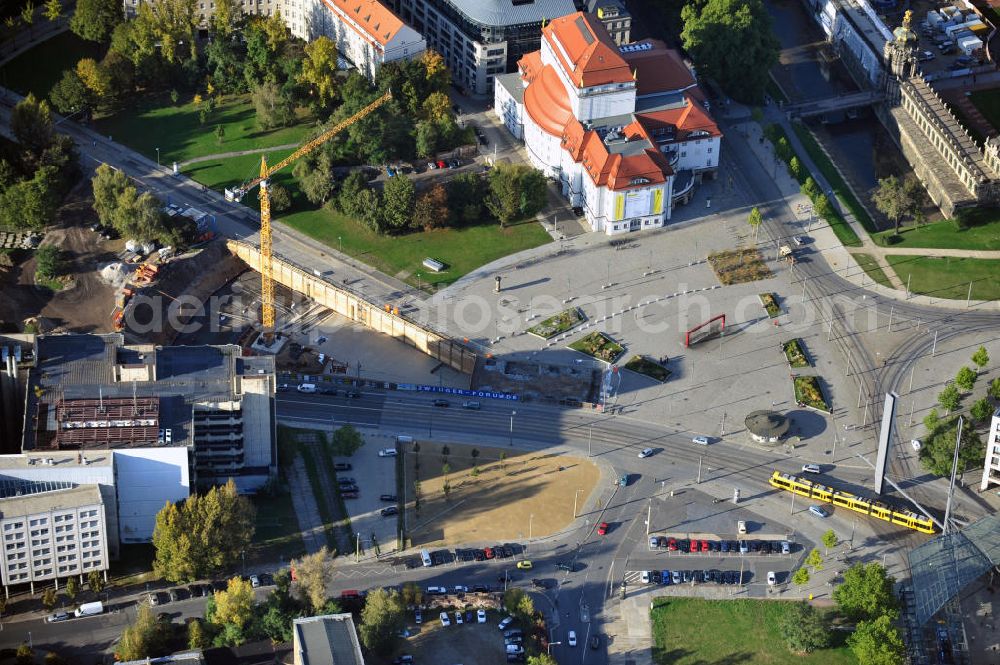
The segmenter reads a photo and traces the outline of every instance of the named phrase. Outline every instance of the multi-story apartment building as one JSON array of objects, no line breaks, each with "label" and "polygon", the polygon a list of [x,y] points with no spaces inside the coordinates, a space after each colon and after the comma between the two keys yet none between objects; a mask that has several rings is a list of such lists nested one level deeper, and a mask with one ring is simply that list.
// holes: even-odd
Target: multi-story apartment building
[{"label": "multi-story apartment building", "polygon": [[12,585],[29,584],[33,593],[35,583],[56,580],[74,575],[84,576],[95,570],[106,573],[109,557],[105,509],[100,489],[95,485],[74,486],[68,483],[3,481],[0,485],[0,531],[4,548],[0,552],[0,581],[7,590]]},{"label": "multi-story apartment building", "polygon": [[[386,62],[415,57],[426,50],[426,43],[420,34],[405,24],[386,7],[375,0],[241,0],[243,13],[253,15],[270,16],[279,12],[293,36],[309,41],[323,35],[335,41],[341,58],[354,66],[369,79],[373,79],[379,67]],[[215,0],[198,0],[197,7],[201,24],[205,26],[216,8]],[[135,16],[139,3],[152,0],[123,0],[126,16]]]},{"label": "multi-story apartment building", "polygon": [[423,35],[429,46],[442,54],[451,72],[453,82],[470,94],[482,96],[492,94],[494,77],[512,70],[523,56],[539,48],[542,24],[548,19],[574,12],[573,0],[392,0],[393,8],[399,16]]},{"label": "multi-story apartment building", "polygon": [[631,40],[631,16],[623,3],[619,0],[587,0],[587,11],[601,21],[616,44],[621,45],[628,44]]},{"label": "multi-story apartment building", "polygon": [[581,207],[592,229],[609,235],[665,226],[675,204],[689,201],[696,183],[704,176],[714,177],[718,168],[721,136],[695,79],[677,52],[667,49],[662,42],[648,41],[621,46],[616,45],[600,21],[588,14],[578,13],[553,19],[542,31],[541,50],[527,54],[518,64],[520,72],[496,78],[494,110],[512,133],[523,140],[532,165],[560,183],[562,193],[576,207]]},{"label": "multi-story apartment building", "polygon": [[1000,408],[993,415],[991,421],[986,437],[986,450],[983,474],[981,484],[980,491],[984,491],[988,489],[990,484],[1000,484]]}]

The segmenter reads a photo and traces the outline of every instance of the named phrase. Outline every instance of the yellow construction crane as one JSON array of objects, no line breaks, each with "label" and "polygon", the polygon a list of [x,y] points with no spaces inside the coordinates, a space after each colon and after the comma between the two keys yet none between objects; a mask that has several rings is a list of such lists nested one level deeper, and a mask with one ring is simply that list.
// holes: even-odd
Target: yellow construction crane
[{"label": "yellow construction crane", "polygon": [[269,340],[274,331],[275,318],[270,204],[267,186],[269,178],[276,172],[310,152],[334,136],[371,113],[391,99],[391,91],[386,93],[354,114],[300,147],[284,159],[269,167],[266,161],[266,157],[262,157],[260,176],[239,188],[235,193],[235,198],[239,200],[256,186],[260,185],[260,211],[261,217],[260,240],[260,254],[262,282],[262,326],[265,335]]}]

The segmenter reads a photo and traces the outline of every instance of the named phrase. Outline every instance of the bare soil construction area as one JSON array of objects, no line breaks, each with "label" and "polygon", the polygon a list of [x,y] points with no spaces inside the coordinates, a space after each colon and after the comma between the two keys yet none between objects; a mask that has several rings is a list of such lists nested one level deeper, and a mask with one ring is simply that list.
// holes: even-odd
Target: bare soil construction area
[{"label": "bare soil construction area", "polygon": [[123,242],[103,240],[88,228],[97,218],[91,207],[87,189],[78,188],[69,194],[66,203],[59,209],[55,223],[45,230],[43,245],[54,245],[62,250],[66,273],[69,278],[66,288],[56,293],[45,287],[34,285],[35,259],[32,251],[16,251],[9,255],[14,264],[7,270],[0,269],[0,331],[22,332],[25,320],[38,318],[41,332],[72,330],[82,332],[108,332],[111,328],[111,311],[113,307],[113,290],[98,275],[100,267],[114,259],[114,252]]},{"label": "bare soil construction area", "polygon": [[578,507],[584,506],[600,477],[599,467],[585,459],[541,452],[524,452],[511,449],[422,442],[416,444],[416,452],[408,448],[404,453],[407,534],[414,547],[483,543],[525,539],[532,538],[555,534],[573,522],[574,500],[579,489]]}]

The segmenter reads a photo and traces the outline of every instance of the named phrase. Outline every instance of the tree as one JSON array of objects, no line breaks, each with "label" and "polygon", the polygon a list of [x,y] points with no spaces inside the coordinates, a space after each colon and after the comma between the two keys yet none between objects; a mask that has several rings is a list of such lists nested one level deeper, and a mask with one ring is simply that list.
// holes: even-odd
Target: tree
[{"label": "tree", "polygon": [[69,69],[64,71],[61,78],[53,87],[49,94],[49,99],[57,110],[65,115],[78,111],[85,112],[89,111],[92,105],[91,94],[75,70]]},{"label": "tree", "polygon": [[45,4],[43,13],[46,19],[51,22],[57,21],[62,15],[62,6],[60,0],[48,0]]},{"label": "tree", "polygon": [[414,186],[411,180],[400,174],[387,179],[383,189],[381,217],[389,229],[397,231],[403,229],[409,224],[414,202]]},{"label": "tree", "polygon": [[58,276],[62,271],[61,253],[57,246],[51,245],[45,245],[38,248],[35,253],[36,263],[36,273],[42,277],[48,279],[52,279]]},{"label": "tree", "polygon": [[199,650],[207,648],[211,644],[204,628],[201,618],[194,618],[188,625],[188,648],[194,650]]},{"label": "tree", "polygon": [[368,595],[363,609],[361,613],[360,638],[363,645],[372,652],[383,656],[389,654],[395,645],[399,631],[405,626],[404,606],[400,595],[397,591],[388,592],[384,589],[377,589]]},{"label": "tree", "polygon": [[325,546],[320,550],[299,559],[294,563],[299,592],[303,598],[311,607],[314,611],[318,611],[325,603],[327,598],[326,591],[326,583],[331,571],[331,564],[329,552]]},{"label": "tree", "polygon": [[[954,452],[957,436],[957,420],[952,419],[944,422],[924,440],[920,453],[920,461],[926,470],[943,477],[950,477],[953,464]],[[983,442],[973,427],[968,425],[963,427],[961,443],[959,450],[959,460],[958,473],[963,474],[967,468],[975,468],[982,463],[984,452]]]},{"label": "tree", "polygon": [[234,577],[228,580],[226,591],[216,591],[213,598],[215,606],[212,622],[220,626],[232,625],[241,630],[252,618],[254,599],[254,593],[250,582],[239,577]]},{"label": "tree", "polygon": [[799,586],[803,586],[810,581],[810,576],[807,568],[801,567],[795,571],[792,577],[792,582]]},{"label": "tree", "polygon": [[425,158],[433,158],[437,152],[437,148],[439,140],[439,132],[437,124],[428,120],[421,120],[416,124],[415,131],[415,149],[418,156]]},{"label": "tree", "polygon": [[424,118],[434,123],[451,122],[453,115],[450,98],[444,92],[432,92],[421,104],[422,113]]},{"label": "tree", "polygon": [[37,170],[33,178],[10,185],[0,195],[0,227],[15,230],[27,229],[36,230],[40,229],[50,222],[58,206],[58,191],[60,184],[59,170],[55,166],[44,165]]},{"label": "tree", "polygon": [[982,370],[989,362],[989,355],[987,350],[984,346],[980,346],[977,350],[971,357],[972,362],[976,365],[979,370]]},{"label": "tree", "polygon": [[10,123],[11,130],[15,138],[22,148],[36,156],[40,154],[51,145],[53,140],[51,114],[48,103],[44,100],[38,101],[31,92],[24,99],[15,106],[11,114]]},{"label": "tree", "polygon": [[988,398],[984,397],[975,402],[970,408],[970,415],[975,422],[983,423],[990,419],[993,409],[993,408]]},{"label": "tree", "polygon": [[484,201],[487,193],[484,179],[477,173],[461,173],[448,181],[446,187],[448,198],[448,208],[451,214],[451,221],[452,225],[472,224],[481,221],[484,215]]},{"label": "tree", "polygon": [[55,589],[51,587],[47,587],[43,593],[41,601],[46,610],[52,610],[56,604],[57,600]]},{"label": "tree", "polygon": [[554,657],[545,653],[541,653],[537,655],[529,657],[526,662],[527,665],[558,665],[558,663]]},{"label": "tree", "polygon": [[30,647],[28,643],[21,643],[18,647],[15,656],[17,665],[34,665],[34,650]]},{"label": "tree", "polygon": [[328,109],[336,96],[337,69],[338,55],[335,42],[325,36],[321,36],[305,46],[305,54],[298,80],[308,87],[310,98],[319,109]]},{"label": "tree", "polygon": [[402,593],[401,591],[402,601],[405,606],[418,605],[422,605],[423,595],[423,591],[421,586],[414,582],[405,582],[402,587]]},{"label": "tree", "polygon": [[70,22],[70,29],[81,38],[97,42],[108,42],[115,27],[124,20],[123,7],[122,3],[115,0],[78,0],[74,14]]},{"label": "tree", "polygon": [[67,579],[64,592],[70,602],[74,602],[80,590],[80,585],[76,577],[71,576]]},{"label": "tree", "polygon": [[961,396],[954,384],[949,384],[939,393],[937,398],[940,406],[946,410],[946,413],[950,413],[958,408],[961,398]]},{"label": "tree", "polygon": [[412,225],[417,228],[421,228],[427,231],[446,225],[449,218],[449,213],[447,205],[447,193],[442,183],[437,183],[417,198],[413,212]]},{"label": "tree", "polygon": [[143,659],[154,656],[162,646],[163,642],[162,628],[157,621],[150,605],[143,603],[139,603],[135,621],[122,632],[121,637],[115,650],[117,660],[126,661]]},{"label": "tree", "polygon": [[822,556],[817,549],[813,549],[806,558],[805,564],[813,568],[814,572],[818,572],[823,570],[823,561]]},{"label": "tree", "polygon": [[425,79],[428,85],[428,89],[439,92],[445,92],[450,84],[450,72],[441,54],[431,49],[427,49],[421,54],[420,63],[423,67]]},{"label": "tree", "polygon": [[519,588],[512,587],[505,592],[503,598],[503,607],[513,616],[525,624],[529,624],[535,611],[531,596]]},{"label": "tree", "polygon": [[759,229],[763,222],[763,217],[758,207],[754,206],[751,210],[748,216],[748,223],[753,230],[753,239],[756,244]]},{"label": "tree", "polygon": [[221,145],[225,136],[225,128],[223,124],[218,124],[215,129],[214,133],[218,144]]},{"label": "tree", "polygon": [[156,515],[152,541],[155,549],[154,571],[172,582],[196,578],[197,574],[194,550],[193,535],[189,531],[180,507],[173,503],[168,503]]},{"label": "tree", "polygon": [[936,408],[932,408],[924,418],[923,421],[924,426],[929,433],[934,431],[938,426],[940,422],[940,418]]},{"label": "tree", "polygon": [[[681,13],[683,24],[681,39],[684,49],[690,53],[701,75],[716,80],[728,94],[739,101],[750,103],[759,102],[763,97],[770,69],[777,63],[780,45],[772,32],[770,19],[761,0],[708,0],[703,3],[693,3],[685,6]],[[739,44],[739,48],[733,48],[733,44]]]},{"label": "tree", "polygon": [[835,532],[831,529],[823,533],[822,539],[822,543],[827,551],[835,547],[839,543],[838,538]]},{"label": "tree", "polygon": [[976,372],[967,366],[963,366],[958,372],[955,379],[955,384],[963,390],[970,391],[973,389],[977,376]]},{"label": "tree", "polygon": [[294,117],[293,105],[289,97],[283,93],[275,82],[267,81],[254,88],[251,94],[251,99],[255,107],[257,122],[260,128],[265,130],[290,125]]},{"label": "tree", "polygon": [[32,37],[33,33],[34,13],[35,7],[34,3],[30,0],[21,8],[20,16],[23,23],[28,27],[29,33],[29,41]]},{"label": "tree", "polygon": [[872,201],[878,210],[884,214],[894,225],[896,235],[899,234],[902,220],[907,217],[914,218],[918,216],[922,199],[922,191],[918,182],[911,178],[901,180],[894,175],[878,180],[878,188],[872,196]]},{"label": "tree", "polygon": [[988,391],[989,396],[996,400],[1000,400],[1000,377],[993,379],[989,386]]},{"label": "tree", "polygon": [[827,627],[822,617],[816,609],[804,602],[799,602],[793,604],[783,617],[778,627],[790,650],[795,653],[807,653],[827,647],[830,641],[830,635]]},{"label": "tree", "polygon": [[243,23],[243,13],[238,0],[214,0],[215,4],[215,9],[210,19],[210,28],[216,38],[222,38],[217,41],[224,41]]},{"label": "tree", "polygon": [[893,618],[888,615],[882,615],[871,621],[864,621],[857,624],[853,633],[848,637],[847,642],[859,663],[866,665],[901,665],[905,660],[905,645],[897,629],[893,624]]},{"label": "tree", "polygon": [[[298,161],[293,168],[293,174],[298,180],[300,189],[310,203],[317,205],[323,204],[334,194],[335,186],[333,164],[328,151],[320,150]],[[353,186],[360,180],[361,188],[367,188],[367,182],[362,172],[354,171],[345,179],[345,186],[347,181],[351,181]],[[362,190],[358,189],[354,194]]]},{"label": "tree", "polygon": [[880,563],[874,562],[867,564],[856,564],[843,573],[843,582],[834,589],[833,598],[843,613],[854,620],[874,618],[883,614],[894,614],[898,606],[897,600],[893,594],[894,579]]},{"label": "tree", "polygon": [[44,660],[44,665],[68,665],[67,661],[62,657],[55,652],[50,651],[45,654]]},{"label": "tree", "polygon": [[96,101],[102,101],[107,98],[110,92],[111,84],[110,76],[107,73],[93,58],[83,58],[76,64],[76,73],[80,80]]},{"label": "tree", "polygon": [[788,162],[788,170],[791,176],[797,180],[801,180],[802,168],[801,163],[796,155],[792,155]]},{"label": "tree", "polygon": [[100,594],[106,586],[104,579],[99,570],[92,570],[88,575],[88,585],[91,592],[95,594]]},{"label": "tree", "polygon": [[502,227],[519,218],[526,218],[534,215],[546,204],[546,186],[544,178],[539,171],[523,165],[513,165],[501,163],[496,165],[489,173],[489,195],[486,200],[486,206],[500,222]]},{"label": "tree", "polygon": [[167,231],[164,222],[165,217],[162,208],[162,203],[148,191],[140,193],[131,184],[117,198],[115,211],[110,220],[113,228],[120,233],[123,238],[133,238],[142,242],[153,240],[163,237]]},{"label": "tree", "polygon": [[332,439],[332,443],[337,455],[344,456],[349,456],[354,454],[364,443],[364,439],[361,433],[353,426],[349,424],[339,427],[333,434]]},{"label": "tree", "polygon": [[[278,183],[270,183],[268,186],[268,192],[272,211],[278,213],[285,211],[291,207],[291,198],[287,189]],[[223,127],[219,124],[219,128]]]}]

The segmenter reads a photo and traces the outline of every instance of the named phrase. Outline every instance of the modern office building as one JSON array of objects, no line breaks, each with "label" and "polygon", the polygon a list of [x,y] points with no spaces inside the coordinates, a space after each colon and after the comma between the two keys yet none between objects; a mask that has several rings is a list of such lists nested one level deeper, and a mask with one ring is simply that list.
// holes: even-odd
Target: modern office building
[{"label": "modern office building", "polygon": [[542,27],[545,21],[573,12],[575,8],[572,0],[391,0],[393,9],[404,21],[422,34],[429,46],[442,54],[451,72],[453,83],[473,95],[483,96],[492,94],[494,77],[514,70],[518,61],[525,55],[539,48]]},{"label": "modern office building", "polygon": [[986,437],[986,450],[983,475],[981,483],[980,491],[986,491],[990,484],[1000,484],[1000,408],[993,415],[991,421]]},{"label": "modern office building", "polygon": [[631,16],[623,3],[619,0],[587,0],[587,11],[601,21],[616,44],[621,45],[631,43]]},{"label": "modern office building", "polygon": [[75,575],[84,576],[95,570],[106,573],[110,558],[104,500],[98,485],[77,485],[56,481],[32,482],[4,479],[0,483],[0,532],[3,538],[3,548],[0,552],[0,581],[7,590],[12,585],[29,584],[33,594],[35,583],[62,579]]},{"label": "modern office building", "polygon": [[364,665],[364,660],[351,613],[344,613],[301,618],[295,619],[293,623],[293,665]]},{"label": "modern office building", "polygon": [[693,74],[677,52],[666,48],[662,42],[650,40],[618,47],[601,22],[589,14],[577,13],[553,19],[542,31],[541,49],[528,54],[518,62],[518,73],[496,77],[494,110],[515,137],[523,139],[531,164],[559,182],[562,193],[574,207],[580,207],[593,230],[611,235],[665,226],[675,205],[688,202],[698,181],[717,174],[722,134],[708,112],[708,106]]}]

